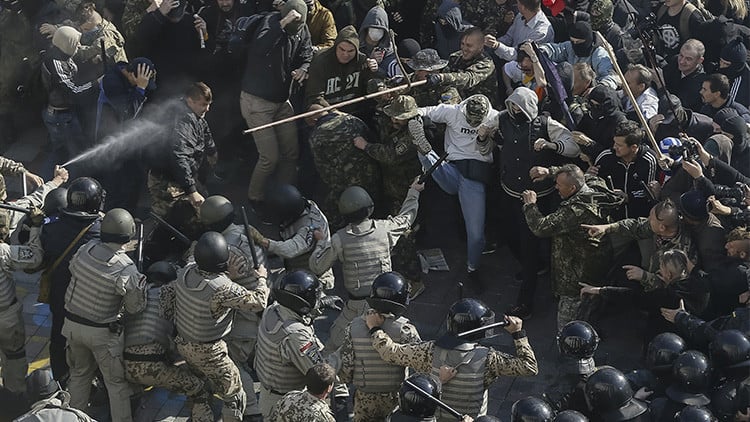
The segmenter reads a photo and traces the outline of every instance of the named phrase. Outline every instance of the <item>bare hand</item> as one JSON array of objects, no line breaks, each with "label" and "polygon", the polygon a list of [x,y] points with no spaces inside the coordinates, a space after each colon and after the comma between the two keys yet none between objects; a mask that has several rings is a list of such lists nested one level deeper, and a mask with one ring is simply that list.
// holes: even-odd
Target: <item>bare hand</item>
[{"label": "bare hand", "polygon": [[540,138],[535,141],[534,146],[534,150],[537,151],[541,151],[545,149],[554,149],[554,144],[545,140],[546,139]]},{"label": "bare hand", "polygon": [[677,314],[682,311],[685,311],[684,301],[680,298],[679,307],[675,309],[664,308],[660,308],[660,311],[665,320],[670,321],[668,322],[674,323]]},{"label": "bare hand", "polygon": [[154,70],[149,68],[145,63],[141,63],[137,65],[136,72],[136,86],[140,88],[145,90],[149,83],[152,77],[154,76],[155,72]]},{"label": "bare hand", "polygon": [[514,316],[506,315],[506,319],[509,324],[503,328],[507,331],[512,334],[521,331],[523,325],[523,321],[521,318]]},{"label": "bare hand", "polygon": [[457,370],[454,368],[446,365],[442,365],[439,369],[439,377],[441,384],[444,384],[452,379],[457,374]]},{"label": "bare hand", "polygon": [[474,418],[470,417],[472,416],[464,415],[462,419],[461,418],[461,422],[474,422]]},{"label": "bare hand", "polygon": [[591,285],[581,282],[577,283],[581,286],[580,293],[581,298],[582,298],[586,295],[596,295],[600,294],[600,287],[591,286]]},{"label": "bare hand", "polygon": [[44,23],[40,26],[39,30],[39,33],[47,38],[52,38],[57,28],[56,26],[48,23]]},{"label": "bare hand", "polygon": [[500,43],[499,42],[494,35],[488,34],[484,36],[484,46],[485,46],[494,50],[498,48]]},{"label": "bare hand", "polygon": [[39,176],[33,173],[27,171],[23,174],[26,179],[27,183],[29,183],[36,187],[40,186],[44,184],[44,180]]},{"label": "bare hand", "polygon": [[628,280],[638,281],[642,281],[645,275],[645,271],[641,268],[636,266],[630,265],[625,265],[621,267],[626,271],[626,276]]},{"label": "bare hand", "polygon": [[652,132],[656,132],[657,129],[660,124],[665,120],[665,116],[661,114],[658,114],[649,119],[648,124]]},{"label": "bare hand", "polygon": [[322,231],[318,229],[317,229],[313,231],[313,236],[316,241],[321,241],[327,238],[326,234]]},{"label": "bare hand", "polygon": [[296,69],[291,72],[292,79],[300,83],[307,79],[308,75],[307,71],[303,69],[299,68],[301,69]]},{"label": "bare hand", "polygon": [[266,268],[263,264],[260,264],[258,268],[258,269],[253,270],[255,271],[256,278],[267,278],[268,274],[268,272]]},{"label": "bare hand", "polygon": [[649,398],[653,393],[655,391],[649,390],[645,387],[641,387],[638,391],[635,392],[634,397],[640,400],[644,400]]},{"label": "bare hand", "polygon": [[497,128],[492,127],[484,125],[480,125],[477,132],[477,137],[478,135],[479,139],[484,140],[488,137],[493,135]]},{"label": "bare hand", "polygon": [[535,182],[540,182],[546,179],[550,175],[550,171],[548,168],[540,166],[535,166],[530,169],[529,174],[530,178]]},{"label": "bare hand", "polygon": [[654,198],[659,198],[662,186],[661,185],[658,181],[652,181],[647,184],[648,188]]},{"label": "bare hand", "polygon": [[373,309],[369,309],[365,316],[366,324],[369,330],[375,327],[379,327],[383,324],[385,320],[383,316],[379,313]]},{"label": "bare hand", "polygon": [[197,14],[195,14],[194,17],[194,26],[196,30],[201,36],[202,38],[207,32],[207,28],[205,20]]},{"label": "bare hand", "polygon": [[363,137],[359,136],[358,136],[353,139],[353,143],[355,147],[361,150],[364,150],[368,144],[368,143]]},{"label": "bare hand", "polygon": [[53,182],[58,186],[62,185],[64,183],[68,181],[69,175],[68,170],[63,167],[57,166],[56,164],[54,171]]},{"label": "bare hand", "polygon": [[298,11],[291,9],[284,18],[281,19],[280,24],[281,27],[284,28],[289,24],[296,21],[301,20],[302,16]]},{"label": "bare hand", "polygon": [[419,192],[421,192],[424,190],[425,184],[426,183],[420,183],[418,182],[419,178],[418,176],[413,182],[410,187],[410,188],[415,190]]},{"label": "bare hand", "polygon": [[586,173],[595,176],[597,176],[599,171],[599,166],[590,165],[586,172]]},{"label": "bare hand", "polygon": [[530,42],[524,42],[524,43],[520,45],[520,50],[525,52],[533,62],[537,57],[532,45]]},{"label": "bare hand", "polygon": [[579,131],[573,131],[572,134],[573,140],[578,144],[582,146],[588,146],[594,143],[594,141],[589,137],[583,133]]},{"label": "bare hand", "polygon": [[735,415],[735,417],[734,421],[737,422],[750,422],[750,407],[749,407],[743,412],[738,410]]},{"label": "bare hand", "polygon": [[165,16],[173,9],[178,7],[179,5],[179,0],[162,0],[161,4],[159,6],[159,10],[162,15]]},{"label": "bare hand", "polygon": [[664,169],[665,170],[669,170],[674,163],[674,160],[666,154],[662,154],[660,158],[658,159],[660,168]]},{"label": "bare hand", "polygon": [[716,215],[730,215],[732,211],[731,208],[723,204],[712,195],[708,199],[708,201],[710,212]]},{"label": "bare hand", "polygon": [[740,304],[747,304],[750,300],[750,291],[745,291],[747,292],[744,292],[738,296],[738,300]]},{"label": "bare hand", "polygon": [[204,202],[204,198],[200,193],[196,191],[187,195],[187,198],[191,205],[197,209],[198,209],[203,202]]},{"label": "bare hand", "polygon": [[588,232],[589,237],[596,238],[598,238],[602,236],[606,233],[607,225],[593,225],[581,224],[582,228],[587,230]]},{"label": "bare hand", "polygon": [[374,72],[378,70],[378,64],[376,60],[371,58],[367,58],[369,59],[366,59],[366,66],[370,71]]},{"label": "bare hand", "polygon": [[693,179],[697,179],[703,176],[702,166],[692,160],[684,159],[682,162],[682,167]]},{"label": "bare hand", "polygon": [[208,164],[212,167],[217,165],[216,164],[218,163],[218,153],[214,153],[214,154],[207,156],[207,160]]},{"label": "bare hand", "polygon": [[524,205],[535,204],[537,201],[537,195],[535,191],[531,190],[526,190],[522,192],[522,200],[524,204]]}]

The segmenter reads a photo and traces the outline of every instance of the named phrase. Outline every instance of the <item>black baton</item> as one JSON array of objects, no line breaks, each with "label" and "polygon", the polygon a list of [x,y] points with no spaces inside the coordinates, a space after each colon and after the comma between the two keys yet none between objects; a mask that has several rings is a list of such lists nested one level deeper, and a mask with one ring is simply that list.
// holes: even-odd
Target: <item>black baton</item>
[{"label": "black baton", "polygon": [[257,270],[259,268],[259,264],[254,242],[254,241],[251,235],[250,227],[247,216],[245,207],[243,205],[241,208],[241,212],[246,235],[250,246],[250,249],[253,262],[253,268]]},{"label": "black baton", "polygon": [[186,236],[176,228],[168,223],[161,217],[156,214],[152,211],[150,213],[151,217],[155,219],[157,223],[166,229],[175,236],[175,238],[188,246],[192,243],[187,236]]}]

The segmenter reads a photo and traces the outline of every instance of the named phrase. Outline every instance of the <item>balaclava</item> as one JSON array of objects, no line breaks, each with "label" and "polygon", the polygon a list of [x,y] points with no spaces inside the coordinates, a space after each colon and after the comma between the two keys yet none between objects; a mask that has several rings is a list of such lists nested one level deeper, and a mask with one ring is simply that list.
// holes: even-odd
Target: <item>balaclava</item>
[{"label": "balaclava", "polygon": [[486,117],[491,107],[489,99],[485,96],[481,94],[475,94],[467,99],[464,105],[464,115],[470,126],[475,127],[479,126]]},{"label": "balaclava", "polygon": [[594,0],[591,4],[591,28],[595,31],[602,31],[608,29],[612,21],[614,9],[612,0]]},{"label": "balaclava", "polygon": [[282,18],[288,14],[291,10],[295,10],[301,15],[300,19],[294,22],[290,23],[285,27],[285,31],[290,34],[298,34],[301,30],[306,24],[307,16],[307,6],[303,0],[289,0],[282,6],[280,10]]},{"label": "balaclava", "polygon": [[572,38],[584,39],[584,42],[579,44],[571,43],[574,51],[577,57],[590,57],[593,51],[593,32],[589,23],[584,21],[578,21],[569,29],[569,36]]}]

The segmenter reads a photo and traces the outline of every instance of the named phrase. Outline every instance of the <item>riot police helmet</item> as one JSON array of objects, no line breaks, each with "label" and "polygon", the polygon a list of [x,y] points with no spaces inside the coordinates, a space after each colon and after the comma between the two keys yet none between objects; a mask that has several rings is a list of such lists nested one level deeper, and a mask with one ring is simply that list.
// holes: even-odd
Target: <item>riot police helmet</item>
[{"label": "riot police helmet", "polygon": [[717,422],[717,418],[707,409],[701,406],[686,406],[674,415],[674,422]]},{"label": "riot police helmet", "polygon": [[296,270],[284,274],[277,287],[273,289],[273,294],[277,302],[287,308],[302,316],[310,314],[318,305],[320,282],[318,278],[310,272],[303,270]]},{"label": "riot police helmet", "polygon": [[512,405],[511,416],[511,422],[552,422],[554,417],[554,412],[550,405],[545,401],[536,397],[526,397],[517,401]]},{"label": "riot police helmet", "polygon": [[573,410],[565,410],[558,413],[555,417],[553,421],[556,422],[588,422],[588,418],[581,413],[577,411]]},{"label": "riot police helmet", "polygon": [[648,345],[645,358],[647,367],[653,371],[662,372],[667,372],[671,370],[673,362],[682,352],[686,350],[686,345],[684,340],[678,335],[673,333],[666,332],[661,333],[654,337]]},{"label": "riot police helmet", "polygon": [[66,195],[67,204],[63,211],[67,214],[78,216],[88,216],[97,214],[102,209],[105,193],[100,183],[95,179],[88,177],[81,177],[76,179],[69,185]]},{"label": "riot police helmet", "polygon": [[599,337],[596,331],[588,322],[575,320],[568,323],[561,329],[557,337],[557,343],[559,352],[563,356],[579,359],[585,359],[590,358],[594,355],[599,343]]},{"label": "riot police helmet", "polygon": [[276,221],[278,221],[281,225],[286,226],[297,220],[303,213],[308,205],[307,199],[303,196],[295,186],[288,184],[281,184],[269,191],[266,198],[267,206]]},{"label": "riot police helmet", "polygon": [[672,368],[672,383],[666,390],[667,396],[673,401],[684,404],[701,406],[709,404],[711,400],[704,394],[711,382],[712,368],[708,358],[702,353],[691,349],[680,354],[674,362]]},{"label": "riot police helmet", "polygon": [[712,364],[718,368],[734,368],[750,366],[750,340],[741,332],[737,330],[725,330],[718,333],[709,346],[709,354]]},{"label": "riot police helmet", "polygon": [[[447,326],[448,332],[456,337],[461,333],[487,325],[494,321],[495,313],[482,302],[476,299],[470,298],[464,298],[452,304],[448,311]],[[484,337],[486,333],[478,333],[462,337],[464,340],[477,340]]]},{"label": "riot police helmet", "polygon": [[[402,384],[398,394],[399,409],[404,415],[422,418],[429,418],[433,416],[437,408],[436,402],[425,397],[425,393],[436,399],[440,399],[441,393],[441,386],[440,381],[431,375],[427,374],[415,374],[406,379]],[[408,384],[410,383],[419,388],[419,390]]]},{"label": "riot police helmet", "polygon": [[44,199],[44,203],[42,209],[45,215],[49,216],[59,213],[61,209],[67,208],[67,188],[59,187],[54,189],[47,194]]},{"label": "riot police helmet", "polygon": [[157,261],[151,264],[147,269],[145,274],[148,281],[158,286],[161,286],[169,283],[173,281],[177,278],[177,267],[173,262],[163,260],[161,261]]},{"label": "riot police helmet", "polygon": [[371,215],[374,209],[374,202],[366,190],[359,186],[350,186],[343,191],[339,198],[338,207],[340,213],[348,223],[357,223],[363,221]]},{"label": "riot police helmet", "polygon": [[584,387],[584,394],[586,402],[592,414],[599,415],[604,421],[619,422],[633,419],[647,412],[648,408],[644,402],[634,398],[634,393],[623,373],[615,368],[605,365],[589,376]]},{"label": "riot police helmet", "polygon": [[106,213],[101,223],[100,234],[100,238],[102,242],[109,242],[113,243],[124,244],[130,241],[136,233],[136,227],[135,222],[131,214],[127,210],[120,208],[114,208]]},{"label": "riot police helmet", "polygon": [[199,269],[211,273],[219,273],[227,270],[229,255],[229,248],[224,236],[214,231],[210,231],[203,234],[196,243],[194,250],[195,261]]},{"label": "riot police helmet", "polygon": [[380,274],[375,278],[371,287],[371,295],[366,299],[369,306],[380,313],[390,313],[399,316],[405,312],[409,302],[409,291],[408,284],[401,274],[395,271],[391,271]]},{"label": "riot police helmet", "polygon": [[233,221],[235,217],[234,208],[232,204],[226,197],[219,195],[212,195],[205,199],[201,205],[199,211],[200,220],[206,229],[218,232],[223,232]]}]

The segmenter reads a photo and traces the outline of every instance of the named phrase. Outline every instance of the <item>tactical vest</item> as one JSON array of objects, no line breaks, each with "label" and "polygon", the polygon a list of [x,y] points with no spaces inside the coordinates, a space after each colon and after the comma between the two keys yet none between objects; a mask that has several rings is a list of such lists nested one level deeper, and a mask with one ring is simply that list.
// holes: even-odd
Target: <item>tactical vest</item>
[{"label": "tactical vest", "polygon": [[[225,238],[229,247],[230,255],[229,263],[230,267],[234,267],[239,276],[231,280],[248,290],[256,290],[258,281],[254,274],[252,256],[250,250],[251,246],[247,240],[242,226],[231,224],[222,234]],[[233,324],[229,337],[239,339],[255,338],[257,335],[257,326],[260,320],[256,312],[248,311],[236,310],[234,315]],[[256,247],[256,254],[260,265],[265,264],[264,255],[263,251]]]},{"label": "tactical vest", "polygon": [[82,246],[70,262],[71,280],[65,296],[65,309],[71,313],[97,323],[106,323],[116,321],[122,306],[123,296],[115,290],[115,286],[118,279],[126,268],[134,264],[130,258],[123,251],[115,252],[99,240],[95,239]]},{"label": "tactical vest", "polygon": [[501,115],[500,122],[500,129],[505,136],[503,143],[503,151],[501,155],[501,183],[504,190],[511,196],[519,197],[524,190],[535,190],[539,196],[546,196],[554,190],[554,181],[550,179],[539,182],[533,182],[528,175],[529,169],[534,166],[541,166],[548,167],[561,161],[555,152],[549,150],[539,151],[534,151],[534,143],[539,138],[549,139],[547,127],[548,117],[543,115],[536,118],[528,124],[517,125],[510,117]]},{"label": "tactical vest", "polygon": [[[175,323],[177,331],[182,338],[189,342],[207,343],[219,340],[228,334],[232,325],[233,310],[227,310],[218,318],[212,317],[209,304],[212,297],[221,288],[230,287],[232,282],[225,275],[217,274],[208,279],[204,279],[198,272],[197,264],[190,264],[179,272],[175,287]],[[187,283],[188,278],[192,284],[197,287],[189,287]]]},{"label": "tactical vest", "polygon": [[163,318],[160,311],[160,287],[151,287],[146,292],[146,307],[142,312],[128,316],[125,320],[125,340],[125,347],[127,347],[157,343],[162,345],[165,349],[169,349],[169,339],[172,334],[174,328],[172,322]]},{"label": "tactical vest", "polygon": [[[305,374],[301,373],[292,363],[282,361],[281,343],[293,332],[304,331],[311,331],[312,328],[294,320],[283,320],[279,310],[280,305],[276,303],[266,309],[263,315],[258,332],[258,339],[256,351],[255,367],[259,380],[264,387],[283,393],[304,388],[305,384]],[[310,337],[314,339],[314,335],[310,332]]]},{"label": "tactical vest", "polygon": [[[475,417],[486,414],[487,408],[487,392],[484,385],[486,369],[486,360],[489,349],[476,344],[465,344],[465,350],[445,349],[435,346],[433,351],[432,374],[439,378],[439,368],[444,365],[457,368],[457,374],[449,381],[442,385],[442,400],[460,413]],[[435,415],[440,419],[451,418],[455,420],[451,415],[443,414],[439,408]]]},{"label": "tactical vest", "polygon": [[374,229],[370,233],[362,235],[353,235],[347,231],[351,226],[346,227],[338,231],[341,240],[343,253],[342,266],[345,287],[350,294],[357,297],[364,297],[369,295],[372,283],[376,277],[384,272],[391,271],[391,262],[388,230],[381,225],[375,220],[370,220]]},{"label": "tactical vest", "polygon": [[[372,339],[368,328],[363,318],[355,318],[350,324],[351,339],[355,357],[354,361],[353,382],[357,389],[367,393],[376,393],[397,392],[405,377],[405,367],[389,364],[382,360],[379,354],[372,346]],[[406,318],[400,317],[396,319],[387,318],[381,327],[397,343],[401,336],[401,329],[407,322]]]}]

